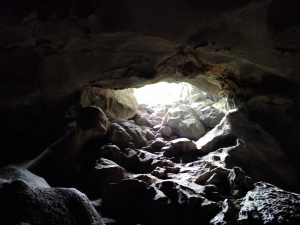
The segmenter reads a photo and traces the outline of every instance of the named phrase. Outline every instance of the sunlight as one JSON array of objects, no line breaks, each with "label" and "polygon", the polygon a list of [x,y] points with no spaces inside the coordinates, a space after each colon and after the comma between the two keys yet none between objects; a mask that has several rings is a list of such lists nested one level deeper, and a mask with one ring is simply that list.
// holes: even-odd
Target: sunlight
[{"label": "sunlight", "polygon": [[181,85],[180,84],[172,83],[161,82],[159,83],[154,84],[150,85],[147,85],[141,88],[135,89],[134,90],[134,94],[139,104],[148,104],[149,107],[160,104],[171,104],[180,100]]}]

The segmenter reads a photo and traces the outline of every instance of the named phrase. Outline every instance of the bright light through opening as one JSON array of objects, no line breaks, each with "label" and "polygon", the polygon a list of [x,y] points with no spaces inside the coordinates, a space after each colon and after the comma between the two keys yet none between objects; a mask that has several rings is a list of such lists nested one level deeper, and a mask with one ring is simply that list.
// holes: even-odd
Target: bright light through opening
[{"label": "bright light through opening", "polygon": [[159,83],[150,85],[146,85],[145,87],[134,89],[134,94],[139,104],[148,104],[149,107],[154,106],[160,104],[171,104],[180,100],[180,95],[182,87],[180,84],[172,83],[161,82]]}]

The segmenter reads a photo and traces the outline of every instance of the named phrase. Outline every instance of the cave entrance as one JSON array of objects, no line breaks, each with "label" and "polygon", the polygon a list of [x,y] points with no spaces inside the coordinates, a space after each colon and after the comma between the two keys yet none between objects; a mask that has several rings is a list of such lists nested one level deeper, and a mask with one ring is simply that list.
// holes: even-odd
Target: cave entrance
[{"label": "cave entrance", "polygon": [[[197,140],[205,134],[209,130],[216,126],[226,114],[225,100],[216,95],[202,91],[198,88],[188,83],[183,82],[179,83],[173,83],[161,82],[155,84],[147,85],[141,88],[132,88],[133,93],[136,98],[139,105],[139,116],[147,118],[151,124],[158,127],[168,124],[179,136]],[[199,134],[188,134],[180,130],[184,123],[190,128],[185,128],[181,130],[194,130],[192,127],[199,122],[204,125],[205,131],[200,125],[195,130],[199,130]]]}]

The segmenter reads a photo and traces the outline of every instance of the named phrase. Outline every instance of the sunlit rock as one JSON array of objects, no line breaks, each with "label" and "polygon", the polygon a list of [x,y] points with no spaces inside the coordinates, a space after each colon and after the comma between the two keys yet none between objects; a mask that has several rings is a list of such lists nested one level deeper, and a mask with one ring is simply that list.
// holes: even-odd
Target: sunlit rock
[{"label": "sunlit rock", "polygon": [[207,93],[203,92],[196,87],[187,83],[180,83],[181,87],[182,87],[180,95],[181,99],[184,103],[188,103],[192,104],[192,103],[197,101],[199,99],[206,99],[206,94]]},{"label": "sunlit rock", "polygon": [[219,124],[221,120],[222,120],[225,115],[226,114],[222,111],[210,106],[206,106],[206,107],[201,109],[201,114],[199,117],[207,127],[211,127],[212,128]]},{"label": "sunlit rock", "polygon": [[198,117],[198,116],[191,107],[181,104],[175,104],[172,108],[171,107],[166,115],[167,125],[167,126],[171,127],[173,131],[181,137],[183,137],[188,138],[193,140],[197,140],[205,134],[205,127],[201,122]]},{"label": "sunlit rock", "polygon": [[135,114],[138,108],[138,104],[136,99],[130,89],[117,90],[97,88],[95,87],[85,87],[82,91],[81,96],[81,100],[80,102],[83,107],[94,105],[100,107],[105,113],[110,120],[119,118],[126,119],[132,118]]},{"label": "sunlit rock", "polygon": [[201,116],[201,110],[207,106],[209,106],[215,104],[214,102],[209,99],[207,99],[202,101],[201,101],[193,103],[192,105],[191,103],[191,108],[193,108],[193,110],[198,114],[196,115]]}]

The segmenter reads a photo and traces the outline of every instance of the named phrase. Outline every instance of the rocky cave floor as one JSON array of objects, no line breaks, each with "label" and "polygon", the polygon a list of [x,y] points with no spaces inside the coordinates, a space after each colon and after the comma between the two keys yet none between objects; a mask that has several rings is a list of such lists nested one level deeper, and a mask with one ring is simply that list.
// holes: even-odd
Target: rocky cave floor
[{"label": "rocky cave floor", "polygon": [[[77,123],[73,130],[51,146],[29,165],[28,169],[11,166],[0,169],[1,224],[205,224],[223,225],[232,224],[300,224],[300,195],[292,192],[285,191],[260,179],[257,174],[243,171],[239,165],[246,169],[245,164],[251,167],[248,157],[255,157],[255,153],[247,153],[245,145],[253,145],[243,138],[242,129],[236,127],[244,124],[250,136],[255,133],[264,136],[260,128],[251,129],[251,124],[247,123],[239,109],[226,112],[224,105],[213,112],[204,106],[212,105],[213,101],[207,99],[196,104],[202,104],[202,116],[205,110],[211,113],[200,121],[196,112],[188,105],[181,103],[150,108],[145,105],[140,105],[139,114],[130,120],[118,119],[110,121],[99,107],[91,106],[82,108],[77,115]],[[251,159],[260,175],[265,168],[257,166],[263,162]],[[274,176],[281,176],[280,172],[273,170]],[[275,157],[275,161],[281,160],[281,156]],[[273,166],[264,161],[267,168]],[[236,129],[241,136],[237,135],[233,129]],[[264,142],[257,139],[253,142]],[[244,152],[240,153],[242,147]]]}]

